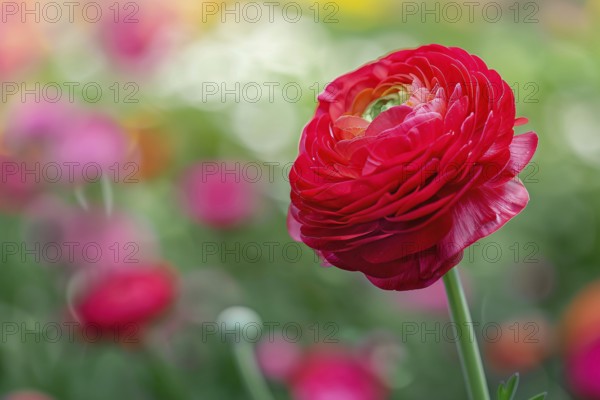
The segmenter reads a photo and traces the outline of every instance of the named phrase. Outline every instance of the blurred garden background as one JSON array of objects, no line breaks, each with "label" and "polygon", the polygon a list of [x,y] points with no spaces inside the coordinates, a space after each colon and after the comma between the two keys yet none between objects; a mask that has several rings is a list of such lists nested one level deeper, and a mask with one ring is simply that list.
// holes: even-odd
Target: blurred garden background
[{"label": "blurred garden background", "polygon": [[290,191],[287,176],[295,156],[302,127],[313,115],[317,95],[337,76],[391,51],[431,43],[462,47],[498,71],[515,91],[517,114],[530,120],[516,132],[535,130],[541,139],[537,154],[520,176],[531,195],[529,207],[505,228],[468,249],[460,268],[474,317],[491,390],[518,370],[521,375],[520,400],[546,390],[549,400],[600,399],[600,69],[600,0],[509,0],[462,2],[379,0],[214,1],[161,0],[34,1],[1,1],[0,20],[0,397],[8,399],[102,400],[107,399],[251,399],[238,365],[249,345],[256,351],[258,367],[276,399],[315,400],[467,399],[441,282],[419,292],[383,292],[370,285],[363,276],[324,267],[308,247],[292,241],[285,226]]}]

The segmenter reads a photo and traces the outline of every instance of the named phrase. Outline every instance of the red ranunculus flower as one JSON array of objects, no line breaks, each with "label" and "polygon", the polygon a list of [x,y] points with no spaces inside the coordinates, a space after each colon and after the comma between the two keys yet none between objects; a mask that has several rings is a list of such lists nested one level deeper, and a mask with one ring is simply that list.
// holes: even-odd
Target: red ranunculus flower
[{"label": "red ranunculus flower", "polygon": [[433,283],[459,262],[466,247],[497,230],[524,208],[529,199],[527,191],[516,176],[530,160],[537,145],[537,135],[532,132],[514,137],[513,126],[525,123],[526,119],[515,119],[515,98],[510,88],[495,71],[488,68],[483,61],[459,48],[428,45],[417,49],[398,51],[338,78],[330,84],[320,96],[315,115],[303,131],[299,155],[290,173],[292,203],[288,218],[289,229],[293,237],[313,248],[330,264],[346,270],[363,272],[377,287],[393,290],[405,290],[425,287]]},{"label": "red ranunculus flower", "polygon": [[111,340],[120,341],[138,340],[148,326],[171,307],[175,302],[177,295],[176,277],[173,270],[164,265],[153,265],[145,267],[126,266],[114,268],[109,268],[95,275],[90,273],[84,281],[83,293],[73,307],[75,315],[85,328],[89,327],[98,331],[100,337]]}]

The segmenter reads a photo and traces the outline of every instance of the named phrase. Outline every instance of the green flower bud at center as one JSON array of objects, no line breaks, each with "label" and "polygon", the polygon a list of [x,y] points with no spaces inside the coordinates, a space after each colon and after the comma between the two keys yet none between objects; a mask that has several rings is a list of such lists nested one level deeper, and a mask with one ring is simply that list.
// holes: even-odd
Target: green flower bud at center
[{"label": "green flower bud at center", "polygon": [[405,88],[401,87],[397,92],[388,95],[377,99],[371,102],[366,108],[362,116],[362,118],[370,122],[371,122],[381,113],[388,110],[393,107],[404,104],[405,102],[409,100],[410,96]]}]

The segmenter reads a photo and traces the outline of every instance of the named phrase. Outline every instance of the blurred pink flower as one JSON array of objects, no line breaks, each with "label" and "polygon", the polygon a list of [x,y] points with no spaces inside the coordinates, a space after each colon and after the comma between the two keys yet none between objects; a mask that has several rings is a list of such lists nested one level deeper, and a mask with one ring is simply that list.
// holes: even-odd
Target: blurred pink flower
[{"label": "blurred pink flower", "polygon": [[74,301],[72,308],[75,317],[84,327],[90,326],[102,332],[104,337],[113,340],[115,336],[119,339],[138,339],[143,336],[145,329],[155,320],[166,312],[174,303],[178,293],[175,271],[165,265],[150,265],[142,267],[122,267],[99,271],[89,272],[84,272],[79,288],[80,294]]},{"label": "blurred pink flower", "polygon": [[256,354],[258,363],[266,377],[275,381],[283,382],[288,380],[299,364],[302,357],[302,350],[298,344],[284,339],[280,334],[274,338],[270,337],[265,339],[259,343],[256,349]]},{"label": "blurred pink flower", "polygon": [[600,400],[600,338],[586,347],[580,349],[569,356],[566,362],[566,372],[571,389],[579,398],[587,400]]},{"label": "blurred pink flower", "polygon": [[200,223],[204,223],[216,228],[231,228],[248,221],[258,209],[259,195],[256,182],[251,181],[242,173],[243,167],[242,163],[230,161],[209,161],[195,164],[184,173],[182,184],[182,199],[184,208],[193,219]]},{"label": "blurred pink flower", "polygon": [[27,248],[38,249],[35,255],[42,264],[55,264],[96,269],[104,269],[120,266],[145,265],[159,261],[160,255],[158,240],[152,227],[145,219],[120,211],[115,211],[108,217],[104,211],[92,208],[87,211],[73,205],[64,203],[60,198],[47,195],[41,195],[31,202],[24,212],[25,216],[24,235],[27,242]]},{"label": "blurred pink flower", "polygon": [[[104,174],[112,180],[116,177],[115,170],[120,168],[119,163],[123,163],[126,159],[129,144],[126,135],[116,122],[104,115],[91,113],[82,115],[73,120],[64,135],[55,144],[51,157],[60,164],[75,163],[74,174],[75,179],[96,180],[99,173]],[[92,170],[87,169],[93,166]]]},{"label": "blurred pink flower", "polygon": [[3,400],[53,400],[53,397],[37,391],[31,390],[20,390],[18,391],[14,391],[9,393],[2,397]]},{"label": "blurred pink flower", "polygon": [[109,117],[96,112],[90,112],[69,104],[44,102],[29,102],[17,105],[9,121],[4,138],[4,144],[8,153],[21,161],[19,171],[30,171],[40,183],[64,183],[75,184],[96,181],[103,175],[113,180],[120,178],[118,172],[126,161],[130,145],[130,141],[119,125]]},{"label": "blurred pink flower", "polygon": [[291,392],[294,400],[330,400],[334,399],[355,400],[379,400],[387,398],[387,391],[377,377],[365,366],[365,362],[353,354],[342,350],[326,349],[318,349],[306,356],[292,378],[291,383]]},{"label": "blurred pink flower", "polygon": [[46,147],[55,142],[66,133],[70,124],[79,112],[72,105],[62,102],[53,103],[48,101],[30,102],[16,104],[10,113],[4,138],[5,147],[11,154],[24,158],[34,157],[47,151]]},{"label": "blurred pink flower", "polygon": [[132,68],[144,72],[167,53],[172,41],[173,27],[177,25],[176,14],[172,9],[168,2],[153,0],[142,0],[134,3],[126,1],[111,1],[113,12],[105,17],[99,27],[99,37],[102,44],[109,56],[120,65],[127,68]]},{"label": "blurred pink flower", "polygon": [[[65,250],[64,255],[70,257],[66,261],[76,266],[100,268],[108,268],[116,266],[143,264],[157,261],[159,256],[158,241],[150,225],[143,220],[122,212],[116,212],[107,217],[104,212],[96,210],[87,211],[79,210],[73,210],[63,221],[64,230],[62,241],[62,246]],[[71,247],[73,252],[66,253]]]}]

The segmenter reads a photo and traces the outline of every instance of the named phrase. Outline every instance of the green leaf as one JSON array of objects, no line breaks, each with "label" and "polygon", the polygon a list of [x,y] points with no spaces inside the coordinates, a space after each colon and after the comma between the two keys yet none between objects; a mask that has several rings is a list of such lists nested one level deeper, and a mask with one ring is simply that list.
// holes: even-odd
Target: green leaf
[{"label": "green leaf", "polygon": [[506,384],[503,381],[498,388],[498,400],[514,400],[515,393],[518,387],[520,377],[519,373],[515,373],[508,381]]},{"label": "green leaf", "polygon": [[546,392],[539,394],[529,399],[530,400],[544,400],[546,398],[547,394],[547,392]]},{"label": "green leaf", "polygon": [[[515,400],[515,396],[519,383],[520,377],[519,373],[515,373],[506,383],[502,382],[498,388],[497,395],[499,400]],[[548,394],[546,392],[536,395],[528,400],[544,400]]]}]

